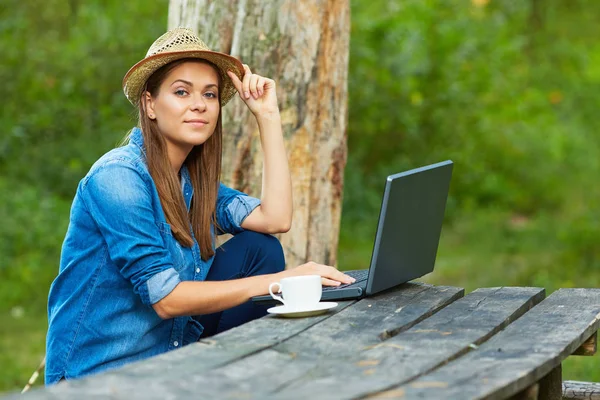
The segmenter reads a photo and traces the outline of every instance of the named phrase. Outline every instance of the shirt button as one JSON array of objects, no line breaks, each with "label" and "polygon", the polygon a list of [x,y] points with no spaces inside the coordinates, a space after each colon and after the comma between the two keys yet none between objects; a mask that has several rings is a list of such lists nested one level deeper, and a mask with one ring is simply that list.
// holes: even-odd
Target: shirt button
[{"label": "shirt button", "polygon": [[176,347],[179,345],[178,341],[174,341],[173,345]]},{"label": "shirt button", "polygon": [[200,273],[200,268],[197,268],[196,271],[196,273]]}]

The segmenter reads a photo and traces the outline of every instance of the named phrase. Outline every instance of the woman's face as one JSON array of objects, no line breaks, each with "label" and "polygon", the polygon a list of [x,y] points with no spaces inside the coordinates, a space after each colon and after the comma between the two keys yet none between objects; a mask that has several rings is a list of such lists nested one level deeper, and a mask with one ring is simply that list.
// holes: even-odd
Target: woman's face
[{"label": "woman's face", "polygon": [[146,95],[147,115],[156,121],[159,129],[166,140],[170,151],[183,152],[187,155],[194,146],[202,144],[212,135],[216,127],[220,110],[220,106],[218,90],[218,74],[212,66],[206,63],[190,61],[182,63],[169,72],[159,87],[158,94],[153,98],[147,91]]}]

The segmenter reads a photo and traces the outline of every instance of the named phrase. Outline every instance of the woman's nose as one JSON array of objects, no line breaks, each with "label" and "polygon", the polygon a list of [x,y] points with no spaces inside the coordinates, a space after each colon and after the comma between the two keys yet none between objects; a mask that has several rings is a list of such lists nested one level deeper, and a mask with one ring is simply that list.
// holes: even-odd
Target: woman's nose
[{"label": "woman's nose", "polygon": [[192,110],[205,111],[207,107],[206,103],[203,97],[201,96],[197,97],[196,96],[193,100],[191,107]]}]

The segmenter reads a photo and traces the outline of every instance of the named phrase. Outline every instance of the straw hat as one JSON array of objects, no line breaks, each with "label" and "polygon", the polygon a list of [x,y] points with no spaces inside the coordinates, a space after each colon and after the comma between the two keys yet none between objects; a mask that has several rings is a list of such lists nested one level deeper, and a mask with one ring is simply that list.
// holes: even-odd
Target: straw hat
[{"label": "straw hat", "polygon": [[221,106],[225,105],[235,94],[236,90],[231,80],[227,74],[227,70],[231,70],[242,80],[245,71],[240,61],[233,57],[223,53],[211,51],[208,47],[190,28],[176,28],[168,31],[157,39],[150,47],[144,59],[138,62],[128,71],[123,80],[123,89],[126,96],[133,105],[138,106],[146,81],[159,68],[175,60],[186,58],[197,58],[209,61],[218,67],[223,86],[221,90]]}]

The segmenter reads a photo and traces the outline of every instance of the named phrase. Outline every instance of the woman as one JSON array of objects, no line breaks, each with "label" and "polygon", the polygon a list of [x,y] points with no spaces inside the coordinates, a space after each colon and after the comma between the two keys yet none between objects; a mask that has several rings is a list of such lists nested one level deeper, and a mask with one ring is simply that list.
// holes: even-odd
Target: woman
[{"label": "woman", "polygon": [[[291,181],[283,141],[274,81],[255,74],[233,57],[210,51],[191,30],[178,28],[170,31],[156,40],[144,58],[130,69],[123,81],[125,95],[139,110],[139,126],[131,131],[128,145],[110,151],[98,160],[79,184],[72,206],[70,222],[63,246],[59,273],[50,290],[47,344],[46,384],[91,374],[174,349],[264,315],[266,309],[252,304],[250,297],[268,293],[269,284],[288,276],[320,274],[325,285],[349,284],[353,279],[331,267],[311,262],[285,271],[281,244],[270,234],[289,231],[292,217]],[[219,183],[222,144],[221,109],[237,91],[257,119],[264,156],[263,188],[260,201]],[[235,236],[216,250],[214,246],[215,233],[231,233]]]}]

